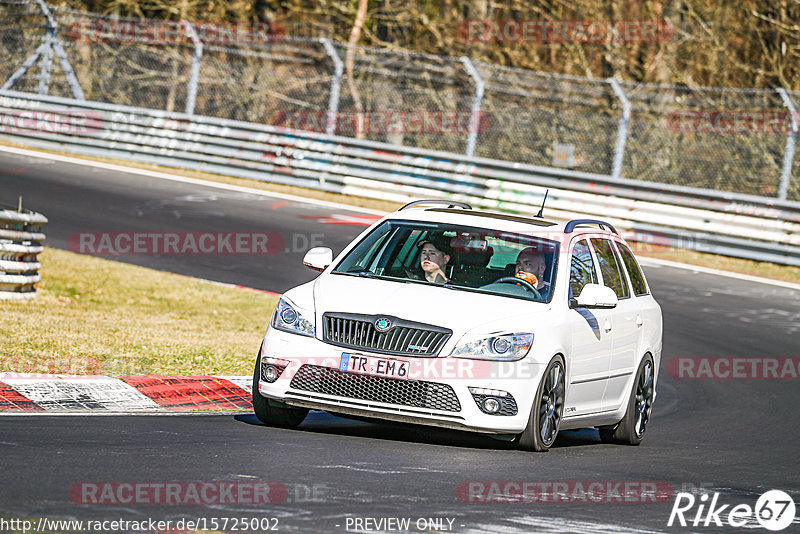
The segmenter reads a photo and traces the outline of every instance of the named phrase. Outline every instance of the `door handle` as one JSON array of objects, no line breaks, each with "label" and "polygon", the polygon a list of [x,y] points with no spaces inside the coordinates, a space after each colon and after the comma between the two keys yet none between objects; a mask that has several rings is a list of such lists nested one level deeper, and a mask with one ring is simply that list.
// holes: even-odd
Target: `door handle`
[{"label": "door handle", "polygon": [[606,333],[610,332],[612,328],[612,324],[610,320],[606,319],[604,323],[604,329]]},{"label": "door handle", "polygon": [[637,315],[636,319],[636,323],[637,327],[642,327],[643,323],[643,320],[640,315]]}]

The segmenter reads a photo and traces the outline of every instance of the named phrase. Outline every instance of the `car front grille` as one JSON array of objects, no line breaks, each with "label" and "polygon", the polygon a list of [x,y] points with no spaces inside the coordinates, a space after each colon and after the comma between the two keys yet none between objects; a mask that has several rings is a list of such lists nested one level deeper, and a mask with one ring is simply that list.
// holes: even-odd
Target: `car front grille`
[{"label": "car front grille", "polygon": [[[422,323],[407,321],[390,316],[380,315],[367,315],[330,312],[323,314],[323,338],[325,342],[345,348],[365,350],[376,353],[410,356],[437,356],[452,334],[452,330]],[[376,321],[387,321],[390,327],[383,333],[376,328]]]},{"label": "car front grille", "polygon": [[290,385],[293,389],[352,399],[385,403],[401,406],[453,412],[460,412],[461,408],[459,401],[452,387],[448,385],[424,381],[393,379],[342,371],[326,367],[303,364],[292,379]]}]

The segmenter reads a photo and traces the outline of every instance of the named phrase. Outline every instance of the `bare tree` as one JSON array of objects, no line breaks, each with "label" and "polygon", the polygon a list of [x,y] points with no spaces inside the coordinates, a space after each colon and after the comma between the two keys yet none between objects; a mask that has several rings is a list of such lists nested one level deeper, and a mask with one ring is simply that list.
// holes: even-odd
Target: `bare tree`
[{"label": "bare tree", "polygon": [[367,16],[367,0],[359,0],[358,8],[355,20],[348,41],[348,46],[346,56],[346,64],[348,88],[351,94],[356,112],[356,126],[355,137],[358,139],[364,139],[363,105],[354,79],[354,58],[355,48],[361,36],[361,31]]}]

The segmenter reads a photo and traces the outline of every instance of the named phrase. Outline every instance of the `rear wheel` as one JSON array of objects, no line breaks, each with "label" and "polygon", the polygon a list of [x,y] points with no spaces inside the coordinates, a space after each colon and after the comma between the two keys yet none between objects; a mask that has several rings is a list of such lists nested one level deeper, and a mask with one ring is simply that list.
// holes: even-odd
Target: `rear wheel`
[{"label": "rear wheel", "polygon": [[642,360],[633,386],[624,418],[616,425],[599,428],[601,440],[606,443],[615,443],[633,445],[639,445],[643,439],[647,424],[650,418],[654,396],[654,366],[652,358],[648,353]]},{"label": "rear wheel", "polygon": [[281,406],[282,403],[266,398],[259,393],[259,381],[261,369],[261,349],[259,349],[259,355],[256,362],[253,379],[252,394],[252,403],[255,414],[260,421],[267,425],[279,427],[290,428],[298,426],[305,418],[309,409],[290,407],[285,405]]},{"label": "rear wheel", "polygon": [[517,436],[516,443],[521,450],[541,452],[547,451],[555,441],[563,415],[565,384],[564,362],[562,356],[556,356],[549,364],[539,384],[530,415],[527,428]]}]

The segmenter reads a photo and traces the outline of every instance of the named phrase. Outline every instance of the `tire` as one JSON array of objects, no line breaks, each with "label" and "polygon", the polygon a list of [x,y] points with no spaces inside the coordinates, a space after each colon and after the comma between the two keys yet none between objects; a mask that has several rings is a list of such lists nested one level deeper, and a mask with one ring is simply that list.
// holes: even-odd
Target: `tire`
[{"label": "tire", "polygon": [[261,349],[259,349],[259,354],[257,358],[253,377],[252,396],[252,402],[254,411],[257,418],[266,425],[276,427],[289,428],[293,428],[299,425],[305,418],[309,409],[284,406],[279,406],[279,401],[275,401],[268,399],[261,395],[258,388],[261,368]]},{"label": "tire", "polygon": [[527,427],[515,440],[517,447],[522,450],[538,452],[545,452],[552,446],[555,441],[563,415],[565,386],[565,368],[563,358],[559,355],[551,360],[539,384],[532,408]]},{"label": "tire", "polygon": [[625,416],[617,425],[599,428],[601,441],[605,443],[614,443],[638,446],[642,440],[651,415],[654,393],[654,384],[655,372],[653,360],[650,354],[646,354],[640,365],[629,398]]}]

